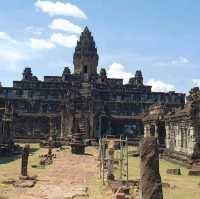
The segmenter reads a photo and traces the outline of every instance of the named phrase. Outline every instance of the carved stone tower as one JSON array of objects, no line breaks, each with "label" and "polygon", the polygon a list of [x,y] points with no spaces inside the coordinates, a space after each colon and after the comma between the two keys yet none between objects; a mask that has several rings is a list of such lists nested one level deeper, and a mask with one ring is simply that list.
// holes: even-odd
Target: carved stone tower
[{"label": "carved stone tower", "polygon": [[96,46],[90,31],[89,30],[86,26],[80,37],[80,39],[77,43],[77,45],[75,49],[75,52],[73,57],[74,69],[75,74],[82,74],[88,76],[95,75],[97,74],[97,70],[99,55],[98,57]]},{"label": "carved stone tower", "polygon": [[32,80],[33,75],[32,74],[31,68],[25,68],[23,74],[23,80],[30,80],[28,81]]},{"label": "carved stone tower", "polygon": [[143,78],[142,73],[139,69],[138,71],[136,71],[135,77],[135,81],[136,85],[140,86],[143,85]]}]

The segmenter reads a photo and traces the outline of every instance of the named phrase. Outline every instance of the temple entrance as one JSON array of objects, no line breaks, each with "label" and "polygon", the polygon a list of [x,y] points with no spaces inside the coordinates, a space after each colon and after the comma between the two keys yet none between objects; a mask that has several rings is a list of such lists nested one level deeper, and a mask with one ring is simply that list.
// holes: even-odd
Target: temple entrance
[{"label": "temple entrance", "polygon": [[84,74],[88,73],[88,69],[87,65],[84,65],[83,72]]},{"label": "temple entrance", "polygon": [[153,136],[154,138],[155,134],[155,125],[151,125],[150,128],[150,136]]},{"label": "temple entrance", "polygon": [[166,135],[166,131],[164,122],[160,123],[159,123],[157,127],[158,139],[159,145],[165,147],[166,143],[165,142]]}]

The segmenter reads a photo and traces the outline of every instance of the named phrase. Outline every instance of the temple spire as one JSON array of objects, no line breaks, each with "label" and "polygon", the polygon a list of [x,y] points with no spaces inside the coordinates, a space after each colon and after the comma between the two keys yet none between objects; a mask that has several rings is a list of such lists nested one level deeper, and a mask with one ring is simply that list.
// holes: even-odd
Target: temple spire
[{"label": "temple spire", "polygon": [[75,72],[77,74],[83,74],[88,75],[88,76],[97,74],[97,69],[99,56],[98,56],[96,47],[95,42],[90,31],[89,30],[87,26],[86,26],[81,34],[80,39],[77,43],[77,46],[76,46],[74,55],[73,60]]},{"label": "temple spire", "polygon": [[90,32],[87,26],[85,27],[83,32],[86,33],[90,33]]}]

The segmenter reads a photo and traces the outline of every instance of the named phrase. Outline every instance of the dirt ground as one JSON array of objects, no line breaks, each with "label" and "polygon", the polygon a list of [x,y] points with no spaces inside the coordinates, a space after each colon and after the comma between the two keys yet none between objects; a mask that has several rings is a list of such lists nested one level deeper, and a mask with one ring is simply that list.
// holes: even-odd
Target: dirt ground
[{"label": "dirt ground", "polygon": [[[70,149],[67,149],[59,152],[54,149],[54,153],[56,152],[57,157],[53,163],[53,164],[44,168],[32,168],[31,165],[35,165],[39,163],[39,155],[47,153],[47,149],[43,149],[35,144],[30,146],[32,150],[30,155],[28,172],[30,176],[34,175],[38,176],[38,181],[35,187],[31,188],[16,188],[11,185],[5,185],[2,181],[9,179],[18,179],[20,172],[21,159],[20,156],[15,158],[11,157],[0,158],[0,199],[68,199],[69,194],[76,190],[82,190],[88,187],[88,197],[77,197],[74,199],[112,199],[114,198],[109,187],[102,185],[102,182],[99,178],[99,171],[97,157],[97,148],[86,147],[86,155],[72,155]],[[194,199],[200,199],[200,176],[188,176],[188,170],[177,165],[169,163],[164,160],[160,160],[160,170],[162,178],[162,181],[169,184],[171,188],[164,188],[163,190],[165,199],[190,199],[191,197]],[[140,162],[138,157],[129,157],[129,179],[139,179],[139,167]],[[181,168],[181,176],[168,175],[165,171],[170,168]]]},{"label": "dirt ground", "polygon": [[[98,163],[96,155],[97,151],[93,148],[87,148],[87,155],[72,155],[69,149],[61,152],[57,152],[57,157],[53,164],[43,171],[40,171],[40,169],[33,169],[31,168],[29,173],[30,175],[34,174],[38,174],[38,180],[36,186],[32,188],[14,188],[10,186],[4,188],[0,187],[0,199],[8,199],[12,198],[23,199],[67,199],[69,195],[73,192],[73,189],[80,190],[88,188],[88,192],[89,197],[85,197],[83,198],[100,199],[112,199],[112,194],[110,190],[102,186],[98,178]],[[8,178],[13,176],[6,175],[7,179]],[[39,152],[33,155],[38,156]],[[17,159],[18,163],[21,162]],[[81,198],[80,196],[75,198]],[[32,163],[30,160],[30,164]]]}]

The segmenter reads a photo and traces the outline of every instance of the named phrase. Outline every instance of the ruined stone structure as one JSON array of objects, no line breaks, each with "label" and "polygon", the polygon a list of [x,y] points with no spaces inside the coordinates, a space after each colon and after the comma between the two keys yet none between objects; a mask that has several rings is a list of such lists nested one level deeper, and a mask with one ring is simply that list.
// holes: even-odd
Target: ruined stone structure
[{"label": "ruined stone structure", "polygon": [[157,137],[158,142],[161,147],[166,147],[165,153],[174,161],[182,162],[187,165],[193,164],[194,160],[200,160],[200,91],[198,87],[194,87],[196,88],[191,89],[189,96],[187,98],[187,102],[184,106],[180,106],[179,108],[168,107],[167,105],[157,104],[151,106],[148,112],[144,114],[143,120],[144,124],[144,136],[147,137],[152,136]]},{"label": "ruined stone structure", "polygon": [[170,153],[177,153],[177,157],[179,155],[183,155],[185,156],[193,159],[200,158],[200,91],[198,87],[194,87],[190,92],[190,94],[187,98],[187,102],[183,109],[179,108],[172,112],[169,112],[165,117],[166,139],[166,146]]},{"label": "ruined stone structure", "polygon": [[78,120],[74,118],[73,120],[72,133],[72,139],[70,144],[71,148],[71,152],[74,154],[84,154],[85,152],[85,146],[83,137],[84,135],[85,134],[81,133],[79,125]]},{"label": "ruined stone structure", "polygon": [[14,145],[13,136],[13,127],[12,129],[13,121],[13,116],[12,105],[6,102],[4,107],[2,104],[0,107],[0,153],[13,152],[14,152],[16,146]]},{"label": "ruined stone structure", "polygon": [[97,68],[99,58],[94,40],[87,26],[81,35],[77,44],[73,58],[74,68],[73,74],[67,66],[61,76],[44,76],[44,80],[40,80],[32,74],[31,68],[25,68],[23,75],[22,80],[18,81],[14,81],[12,87],[0,87],[0,103],[4,103],[8,102],[12,104],[14,113],[13,130],[16,138],[48,138],[50,129],[49,119],[52,114],[51,123],[52,133],[61,137],[65,137],[71,133],[72,125],[74,116],[78,119],[81,132],[86,134],[87,138],[96,138],[106,134],[125,134],[135,136],[143,133],[143,127],[141,119],[138,118],[137,115],[147,111],[149,107],[155,103],[162,103],[174,107],[178,107],[184,104],[185,96],[184,94],[172,92],[164,93],[151,91],[151,86],[144,85],[141,71],[136,71],[135,77],[131,78],[128,84],[123,84],[123,79],[118,79],[108,78],[105,69],[101,69],[99,74]]},{"label": "ruined stone structure", "polygon": [[144,126],[144,137],[153,136],[157,138],[158,138],[158,140],[159,146],[165,148],[166,146],[166,139],[165,120],[165,115],[169,112],[170,108],[169,109],[166,105],[156,104],[155,104],[150,107],[148,112],[144,114],[143,120]]}]

